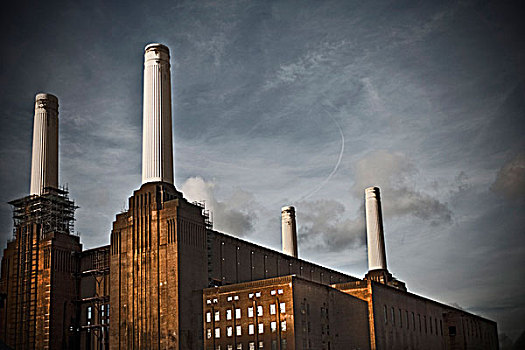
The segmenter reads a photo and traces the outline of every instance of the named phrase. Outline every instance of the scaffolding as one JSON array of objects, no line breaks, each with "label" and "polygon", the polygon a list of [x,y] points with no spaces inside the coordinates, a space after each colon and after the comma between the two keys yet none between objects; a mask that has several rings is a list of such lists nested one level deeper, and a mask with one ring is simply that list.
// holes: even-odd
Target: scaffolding
[{"label": "scaffolding", "polygon": [[74,228],[74,211],[78,208],[73,201],[69,199],[69,194],[66,187],[58,188],[45,187],[43,195],[32,195],[9,202],[13,207],[14,235],[16,236],[17,229],[21,224],[34,223],[39,225],[40,229],[40,239],[50,232],[58,232],[68,234],[73,234]]},{"label": "scaffolding", "polygon": [[191,204],[193,204],[201,208],[202,212],[202,215],[204,218],[205,225],[207,229],[212,230],[213,228],[213,213],[209,210],[205,208],[205,201],[195,201]]}]

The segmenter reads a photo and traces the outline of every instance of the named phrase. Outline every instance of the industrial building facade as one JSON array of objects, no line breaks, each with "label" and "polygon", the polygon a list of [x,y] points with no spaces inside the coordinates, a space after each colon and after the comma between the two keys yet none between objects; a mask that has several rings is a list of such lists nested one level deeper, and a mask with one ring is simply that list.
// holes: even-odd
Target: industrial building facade
[{"label": "industrial building facade", "polygon": [[298,258],[295,216],[295,208],[288,206],[282,209],[283,253],[214,230],[203,204],[188,202],[173,184],[169,50],[162,44],[151,44],[145,50],[144,85],[143,174],[142,185],[128,200],[128,210],[116,215],[110,235],[110,245],[83,251],[79,238],[73,231],[75,204],[69,199],[67,190],[58,188],[58,100],[50,94],[40,94],[36,97],[31,190],[28,197],[13,201],[14,236],[3,252],[0,281],[0,341],[12,349],[204,349],[208,350],[271,349],[498,349],[497,328],[494,322],[407,292],[405,284],[391,276],[386,263],[379,189],[374,187],[365,191],[370,270],[363,280]]}]

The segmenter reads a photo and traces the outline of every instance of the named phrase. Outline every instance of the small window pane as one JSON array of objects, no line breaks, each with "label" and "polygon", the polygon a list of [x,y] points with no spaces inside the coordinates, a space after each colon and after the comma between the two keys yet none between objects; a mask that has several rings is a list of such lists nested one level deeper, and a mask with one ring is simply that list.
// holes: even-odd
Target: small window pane
[{"label": "small window pane", "polygon": [[270,313],[271,315],[275,315],[276,313],[276,305],[274,304],[270,304]]},{"label": "small window pane", "polygon": [[285,303],[280,303],[280,313],[286,313],[286,310]]}]

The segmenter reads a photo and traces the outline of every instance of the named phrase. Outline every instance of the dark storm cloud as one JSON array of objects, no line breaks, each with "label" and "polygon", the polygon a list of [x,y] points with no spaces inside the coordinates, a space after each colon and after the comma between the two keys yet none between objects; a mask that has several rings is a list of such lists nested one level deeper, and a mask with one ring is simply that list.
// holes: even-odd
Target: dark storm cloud
[{"label": "dark storm cloud", "polygon": [[521,153],[503,166],[498,173],[495,182],[491,185],[491,190],[502,195],[511,200],[525,200],[525,153]]},{"label": "dark storm cloud", "polygon": [[180,189],[190,201],[204,202],[206,209],[210,211],[214,229],[228,233],[240,237],[245,236],[251,233],[257,220],[257,205],[252,194],[239,190],[232,193],[230,197],[222,201],[217,200],[215,190],[216,185],[199,177],[193,177],[186,180]]},{"label": "dark storm cloud", "polygon": [[452,213],[449,207],[444,203],[428,194],[417,189],[413,181],[418,171],[413,163],[402,153],[389,152],[384,150],[378,150],[368,154],[356,162],[354,175],[355,183],[353,187],[353,191],[356,196],[362,197],[364,189],[371,186],[379,186],[384,195],[389,200],[383,201],[384,213],[388,216],[397,216],[410,215],[429,222],[434,225],[450,223],[452,219]]},{"label": "dark storm cloud", "polygon": [[322,249],[332,252],[340,252],[349,248],[355,248],[361,246],[365,243],[365,229],[364,220],[361,216],[354,220],[347,218],[344,205],[334,200],[319,200],[308,202],[300,202],[297,204],[299,227],[298,233],[299,245],[301,249],[310,250]]}]

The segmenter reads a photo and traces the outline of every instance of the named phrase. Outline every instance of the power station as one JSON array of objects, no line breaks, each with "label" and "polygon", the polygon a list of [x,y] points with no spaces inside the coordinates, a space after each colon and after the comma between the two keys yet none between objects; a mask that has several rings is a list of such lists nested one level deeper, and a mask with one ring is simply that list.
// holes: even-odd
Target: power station
[{"label": "power station", "polygon": [[190,202],[174,187],[170,63],[169,49],[161,44],[151,44],[145,47],[144,66],[142,185],[128,199],[128,210],[116,215],[110,234],[110,245],[84,251],[73,229],[75,203],[69,199],[67,189],[58,186],[58,98],[49,94],[37,94],[35,104],[30,195],[13,201],[14,235],[3,252],[0,283],[0,340],[10,349],[202,349],[211,350],[380,349],[498,349],[497,327],[495,322],[408,292],[405,284],[388,272],[379,187],[365,188],[366,227],[369,270],[363,280],[298,258],[296,211],[293,206],[282,207],[282,252],[266,248],[213,229],[209,214],[202,204]]}]

